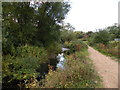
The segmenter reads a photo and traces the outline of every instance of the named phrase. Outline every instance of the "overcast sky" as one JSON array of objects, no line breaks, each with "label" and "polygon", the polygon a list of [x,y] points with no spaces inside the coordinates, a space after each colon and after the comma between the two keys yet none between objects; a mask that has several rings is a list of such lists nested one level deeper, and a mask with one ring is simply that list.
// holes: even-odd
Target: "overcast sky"
[{"label": "overcast sky", "polygon": [[85,31],[83,32],[92,31],[97,31],[95,30],[101,28],[105,28],[105,27],[113,25],[114,23],[118,23],[118,3],[120,0],[70,0],[72,8],[71,9],[68,14],[66,19],[65,20],[66,23],[68,23],[68,22],[76,28],[76,31]]}]

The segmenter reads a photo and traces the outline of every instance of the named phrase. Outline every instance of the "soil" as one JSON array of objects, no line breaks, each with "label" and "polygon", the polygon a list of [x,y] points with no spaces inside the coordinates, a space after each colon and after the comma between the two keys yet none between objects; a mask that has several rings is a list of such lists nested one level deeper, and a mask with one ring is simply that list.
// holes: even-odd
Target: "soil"
[{"label": "soil", "polygon": [[97,72],[98,72],[98,75],[102,78],[103,82],[103,86],[105,86],[102,88],[118,88],[118,62],[114,60],[113,60],[109,57],[102,54],[91,47],[89,47],[88,50],[90,59],[94,60],[93,61],[93,63]]}]

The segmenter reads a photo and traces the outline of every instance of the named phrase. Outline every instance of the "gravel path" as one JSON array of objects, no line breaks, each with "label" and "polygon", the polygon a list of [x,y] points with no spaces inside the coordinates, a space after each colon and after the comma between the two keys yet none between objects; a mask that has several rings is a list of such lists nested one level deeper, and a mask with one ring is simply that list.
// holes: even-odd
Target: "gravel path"
[{"label": "gravel path", "polygon": [[111,58],[104,55],[100,53],[91,47],[90,48],[89,46],[88,51],[90,55],[90,57],[93,61],[94,67],[95,65],[96,70],[101,77],[103,81],[104,88],[118,88],[118,62],[115,61],[111,59]]}]

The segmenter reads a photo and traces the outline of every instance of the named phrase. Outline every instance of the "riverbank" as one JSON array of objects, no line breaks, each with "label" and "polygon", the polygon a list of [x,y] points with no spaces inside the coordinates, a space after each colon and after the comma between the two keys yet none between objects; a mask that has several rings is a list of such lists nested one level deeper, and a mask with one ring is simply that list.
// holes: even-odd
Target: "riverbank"
[{"label": "riverbank", "polygon": [[91,60],[88,58],[88,54],[87,49],[85,49],[81,51],[78,51],[69,55],[65,56],[66,61],[64,65],[65,70],[61,69],[57,69],[56,71],[50,70],[48,74],[44,80],[42,80],[43,85],[39,87],[46,88],[98,88],[102,87],[101,80],[97,74],[94,69],[94,67]]}]

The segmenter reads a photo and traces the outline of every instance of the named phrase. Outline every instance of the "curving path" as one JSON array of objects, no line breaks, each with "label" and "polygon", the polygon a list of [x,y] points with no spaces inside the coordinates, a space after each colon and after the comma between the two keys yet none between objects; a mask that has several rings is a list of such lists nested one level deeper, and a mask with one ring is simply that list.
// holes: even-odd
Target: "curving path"
[{"label": "curving path", "polygon": [[94,64],[96,70],[101,77],[103,81],[104,88],[118,88],[118,62],[115,61],[111,59],[111,58],[104,55],[97,51],[91,47],[89,47],[88,50],[89,53],[89,57],[93,60],[93,64]]}]

